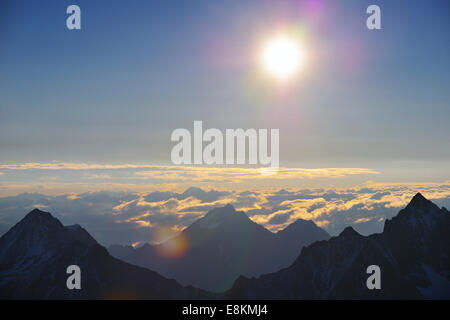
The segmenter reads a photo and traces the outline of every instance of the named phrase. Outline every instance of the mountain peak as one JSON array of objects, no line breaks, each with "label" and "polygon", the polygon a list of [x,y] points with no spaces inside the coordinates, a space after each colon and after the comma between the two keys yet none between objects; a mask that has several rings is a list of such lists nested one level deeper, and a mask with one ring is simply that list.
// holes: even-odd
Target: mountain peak
[{"label": "mountain peak", "polygon": [[391,235],[398,233],[405,234],[405,227],[412,230],[423,229],[421,231],[428,230],[438,223],[439,217],[446,211],[442,209],[442,210],[435,204],[431,201],[427,199],[421,194],[417,193],[405,208],[401,210],[398,215],[385,221],[384,232]]},{"label": "mountain peak", "polygon": [[226,204],[223,208],[224,210],[231,211],[236,211],[233,205],[230,204]]},{"label": "mountain peak", "polygon": [[[308,239],[313,239],[317,241],[324,240],[328,240],[330,237],[326,231],[319,227],[311,220],[298,219],[283,229],[276,232],[277,236],[289,241],[297,241],[294,239],[301,239],[299,238]],[[307,241],[302,244],[306,245],[311,242]]]},{"label": "mountain peak", "polygon": [[83,228],[78,224],[69,226],[65,226],[55,217],[50,213],[35,208],[30,212],[4,235],[5,239],[9,237],[15,241],[20,238],[25,241],[32,243],[39,241],[60,242],[68,240],[81,242],[88,245],[97,244],[96,240]]},{"label": "mountain peak", "polygon": [[0,238],[0,246],[6,244],[6,250],[2,253],[4,258],[10,256],[10,261],[19,262],[16,260],[19,256],[28,257],[39,255],[58,247],[70,245],[76,243],[88,246],[96,245],[97,241],[83,228],[77,224],[65,227],[59,220],[50,213],[42,211],[36,208],[31,211],[21,220]]},{"label": "mountain peak", "polygon": [[[150,270],[131,265],[111,257],[104,247],[100,246],[83,228],[78,225],[56,228],[50,228],[60,222],[48,213],[35,209],[0,238],[0,263],[1,267],[0,286],[0,299],[32,299],[36,300],[95,299],[172,299],[195,299],[202,291],[195,289],[181,287],[175,280],[167,279]],[[87,267],[83,268],[84,279],[92,280],[81,290],[67,290],[65,284],[66,277],[64,271],[68,266],[74,264]]]},{"label": "mountain peak", "polygon": [[191,187],[187,188],[184,192],[184,194],[187,194],[195,192],[206,192],[202,189],[197,187]]},{"label": "mountain peak", "polygon": [[407,207],[422,208],[423,208],[432,203],[431,201],[427,199],[419,192],[411,199],[411,200]]},{"label": "mountain peak", "polygon": [[50,213],[48,212],[43,211],[37,208],[34,208],[33,210],[29,212],[26,216],[28,217],[29,216],[37,216],[52,217]]},{"label": "mountain peak", "polygon": [[421,193],[417,193],[412,199],[408,205],[403,209],[407,212],[411,212],[415,215],[429,215],[440,211],[439,207],[431,201],[425,198]]},{"label": "mountain peak", "polygon": [[228,204],[223,207],[219,207],[211,210],[203,217],[198,220],[193,224],[185,230],[191,229],[191,227],[197,226],[206,229],[214,229],[220,225],[225,222],[227,223],[238,223],[244,220],[251,220],[241,211],[236,211],[234,207],[230,204]]},{"label": "mountain peak", "polygon": [[340,233],[338,237],[347,237],[362,236],[350,226],[348,226]]},{"label": "mountain peak", "polygon": [[53,225],[57,227],[62,227],[62,225],[59,221],[59,220],[52,216],[52,214],[48,212],[43,211],[37,208],[35,208],[26,215],[19,223],[20,224],[36,224]]},{"label": "mountain peak", "polygon": [[205,216],[205,218],[210,217],[220,218],[221,220],[226,219],[232,216],[237,212],[234,207],[230,204],[228,204],[223,207],[221,207],[215,208],[209,211]]},{"label": "mountain peak", "polygon": [[211,210],[206,214],[206,216],[211,215],[224,215],[237,212],[234,207],[234,206],[230,204],[227,204],[223,207],[218,207]]},{"label": "mountain peak", "polygon": [[279,233],[286,232],[288,232],[292,230],[295,231],[303,231],[306,227],[306,229],[314,227],[317,227],[314,222],[310,220],[298,219],[292,223],[287,226],[283,229],[279,231]]},{"label": "mountain peak", "polygon": [[315,223],[311,220],[307,220],[299,218],[296,220],[291,224],[302,225],[306,224],[311,225],[311,224],[315,225]]}]

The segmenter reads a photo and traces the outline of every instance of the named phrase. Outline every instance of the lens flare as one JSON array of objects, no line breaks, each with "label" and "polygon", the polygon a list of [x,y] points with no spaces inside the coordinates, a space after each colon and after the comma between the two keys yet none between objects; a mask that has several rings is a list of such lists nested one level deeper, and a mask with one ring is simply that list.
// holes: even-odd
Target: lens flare
[{"label": "lens flare", "polygon": [[177,235],[178,236],[173,237],[175,231],[168,227],[160,227],[155,233],[155,242],[160,243],[156,248],[158,253],[164,257],[174,259],[179,258],[185,254],[189,246],[189,242],[187,236],[182,232]]}]

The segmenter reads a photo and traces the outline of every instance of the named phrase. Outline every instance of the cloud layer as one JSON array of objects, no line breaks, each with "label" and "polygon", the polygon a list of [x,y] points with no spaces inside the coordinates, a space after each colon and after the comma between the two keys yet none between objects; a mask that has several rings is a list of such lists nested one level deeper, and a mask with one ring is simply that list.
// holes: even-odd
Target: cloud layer
[{"label": "cloud layer", "polygon": [[60,195],[24,194],[0,198],[0,234],[5,232],[34,207],[51,212],[65,224],[80,223],[99,241],[106,245],[115,243],[132,244],[157,241],[156,236],[158,229],[171,230],[175,234],[205,214],[210,209],[230,203],[238,209],[245,211],[252,220],[275,232],[285,227],[299,218],[312,220],[334,236],[350,225],[363,234],[381,232],[385,220],[397,214],[400,208],[406,205],[416,192],[420,192],[441,206],[450,207],[450,182],[422,184],[379,184],[369,183],[351,188],[319,189],[280,189],[276,191],[224,191],[189,188],[182,192],[170,191],[158,191],[143,193],[103,191]]},{"label": "cloud layer", "polygon": [[154,190],[183,190],[193,185],[206,188],[220,188],[236,190],[243,190],[256,187],[261,188],[268,185],[276,187],[295,186],[301,181],[323,180],[334,181],[355,176],[368,178],[379,173],[375,170],[366,168],[293,168],[281,167],[276,174],[263,174],[260,167],[234,167],[188,166],[133,164],[97,164],[75,163],[33,163],[18,164],[0,164],[0,196],[15,195],[25,192],[36,192],[55,195],[73,192],[112,191],[147,192]]}]

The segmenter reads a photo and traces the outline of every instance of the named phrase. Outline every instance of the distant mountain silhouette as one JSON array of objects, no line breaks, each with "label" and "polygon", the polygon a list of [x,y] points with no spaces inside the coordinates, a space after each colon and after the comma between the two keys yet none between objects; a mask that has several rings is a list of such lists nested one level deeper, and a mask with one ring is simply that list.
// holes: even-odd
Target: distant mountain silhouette
[{"label": "distant mountain silhouette", "polygon": [[[302,245],[297,238],[299,233],[316,235],[314,229],[321,230],[310,222],[299,220],[276,234],[270,232],[252,221],[242,212],[236,211],[230,206],[212,210],[203,218],[198,220],[178,236],[189,240],[188,251],[179,259],[160,259],[160,252],[173,248],[181,238],[175,238],[159,246],[146,245],[132,251],[132,255],[154,258],[159,267],[167,267],[169,272],[177,272],[181,269],[186,269],[186,279],[195,282],[194,276],[207,279],[206,284],[228,285],[238,273],[242,273],[227,292],[215,294],[191,287],[183,287],[174,280],[167,279],[153,271],[126,263],[110,256],[106,249],[100,245],[80,225],[64,226],[50,214],[36,209],[32,211],[0,238],[0,299],[112,299],[116,298],[143,299],[382,299],[450,299],[450,213],[446,208],[441,209],[418,193],[406,207],[390,220],[386,220],[383,232],[366,237],[359,234],[351,227],[347,227],[336,237],[315,242],[303,248],[300,254],[289,267],[276,272],[263,275],[258,278],[249,278],[245,273],[262,271],[270,260],[276,260],[287,252],[291,245],[300,249]],[[81,266],[81,290],[70,290],[66,288],[66,267],[73,264]],[[367,275],[366,270],[369,265],[378,265],[381,269],[381,290],[369,290],[366,286]],[[217,282],[217,274],[225,274],[222,284]]]},{"label": "distant mountain silhouette", "polygon": [[152,192],[145,197],[145,200],[149,202],[156,202],[166,200],[173,198],[180,200],[186,199],[190,197],[193,197],[203,202],[211,202],[215,201],[219,199],[223,196],[228,194],[228,192],[222,192],[214,190],[205,191],[200,188],[194,187],[190,187],[180,194],[175,192],[165,191],[167,192],[162,192],[156,191]]},{"label": "distant mountain silhouette", "polygon": [[[0,299],[112,299],[116,298],[127,299],[182,299],[211,298],[211,295],[197,289],[183,287],[174,280],[167,279],[150,270],[128,264],[110,256],[106,249],[98,244],[86,231],[78,225],[64,227],[60,222],[49,213],[35,209],[0,238]],[[67,277],[66,270],[68,266],[75,264],[81,268],[81,290],[69,290],[66,286]]]},{"label": "distant mountain silhouette", "polygon": [[[179,235],[160,245],[153,246],[148,244],[136,249],[114,246],[110,247],[110,253],[130,263],[154,270],[167,277],[174,278],[184,285],[190,285],[214,292],[221,292],[230,288],[239,275],[255,276],[270,272],[277,271],[290,265],[299,254],[302,247],[315,241],[329,239],[329,235],[311,221],[299,220],[277,233],[273,233],[250,220],[244,212],[236,211],[233,206],[229,205],[222,208],[216,208],[210,211],[202,218],[196,221]],[[185,241],[187,244],[186,252],[178,258],[168,257],[163,253]]]},{"label": "distant mountain silhouette", "polygon": [[[450,213],[446,208],[441,209],[418,193],[405,208],[401,210],[397,216],[385,222],[383,233],[364,237],[350,227],[346,228],[340,235],[327,241],[320,241],[303,248],[299,257],[291,266],[278,272],[251,279],[243,276],[238,279],[232,288],[225,294],[225,298],[238,299],[406,299],[419,299],[423,298],[440,299],[450,299]],[[378,265],[381,269],[381,290],[367,290],[366,283],[368,276],[365,269],[370,265]]]}]

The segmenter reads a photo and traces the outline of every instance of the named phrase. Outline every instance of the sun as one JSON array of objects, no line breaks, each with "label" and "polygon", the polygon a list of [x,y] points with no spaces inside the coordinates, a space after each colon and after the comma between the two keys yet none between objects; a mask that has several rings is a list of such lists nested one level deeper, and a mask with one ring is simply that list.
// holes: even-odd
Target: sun
[{"label": "sun", "polygon": [[303,67],[304,59],[304,53],[298,40],[286,35],[279,35],[267,41],[263,46],[261,52],[260,61],[265,72],[270,75],[280,80],[286,80],[292,78]]}]

